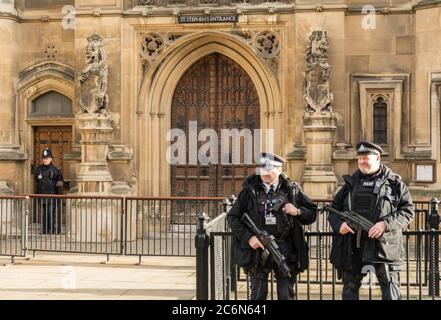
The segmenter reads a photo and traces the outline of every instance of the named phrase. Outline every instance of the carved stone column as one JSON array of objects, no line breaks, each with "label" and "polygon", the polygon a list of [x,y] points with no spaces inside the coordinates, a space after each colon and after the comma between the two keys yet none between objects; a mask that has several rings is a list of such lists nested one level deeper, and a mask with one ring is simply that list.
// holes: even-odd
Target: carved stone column
[{"label": "carved stone column", "polygon": [[110,194],[110,188],[113,180],[108,167],[107,156],[109,149],[109,142],[113,129],[111,126],[111,116],[95,113],[89,114],[85,113],[77,116],[78,127],[81,137],[80,146],[81,144],[81,161],[77,175],[78,193],[89,193]]},{"label": "carved stone column", "polygon": [[82,112],[76,116],[78,127],[81,137],[81,162],[77,176],[78,193],[89,193],[110,194],[110,190],[112,179],[108,166],[107,157],[111,136],[113,129],[111,125],[112,120],[107,111],[108,104],[107,85],[108,72],[106,52],[104,48],[104,40],[98,33],[94,33],[87,38],[88,42],[86,49],[86,63],[79,76],[81,88],[79,101],[82,109]]},{"label": "carved stone column", "polygon": [[327,60],[328,59],[327,50],[329,47],[327,36],[327,32],[323,30],[317,30],[312,32],[306,48],[306,68],[304,90],[304,97],[306,104],[305,114],[303,118],[303,129],[305,138],[306,150],[306,157],[305,170],[302,178],[304,191],[311,197],[319,198],[332,196],[337,184],[337,179],[333,170],[332,157],[332,148],[334,141],[334,134],[336,130],[336,118],[332,111],[331,105],[333,100],[333,96],[329,89],[329,84],[330,66]]},{"label": "carved stone column", "polygon": [[305,137],[306,151],[306,157],[305,170],[302,177],[304,190],[308,196],[318,198],[328,197],[332,195],[338,182],[333,170],[332,157],[332,147],[334,139],[334,134],[336,130],[336,117],[332,112],[319,114],[305,114],[303,120],[303,128]]},{"label": "carved stone column", "polygon": [[[104,40],[99,34],[95,33],[87,38],[88,42],[86,49],[86,63],[80,74],[80,95],[79,100],[82,110],[76,117],[77,127],[81,137],[80,143],[81,147],[81,160],[76,179],[78,189],[77,193],[81,195],[90,195],[111,196],[112,179],[107,160],[112,131],[112,118],[108,113],[107,78],[108,74],[106,53],[104,47]],[[72,223],[67,228],[71,238],[77,241],[90,243],[97,242],[111,242],[119,239],[120,235],[118,231],[121,210],[120,203],[110,199],[96,200],[71,199],[67,205],[67,213],[73,216],[66,219]]]}]

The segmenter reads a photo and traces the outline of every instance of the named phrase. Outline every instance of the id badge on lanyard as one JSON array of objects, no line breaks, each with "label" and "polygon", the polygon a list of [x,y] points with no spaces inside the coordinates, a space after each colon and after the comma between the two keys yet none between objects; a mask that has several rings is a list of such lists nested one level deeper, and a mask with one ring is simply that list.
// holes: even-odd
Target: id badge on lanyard
[{"label": "id badge on lanyard", "polygon": [[265,216],[266,225],[276,225],[276,217],[270,213],[270,214]]},{"label": "id badge on lanyard", "polygon": [[[276,218],[271,211],[268,210],[268,201],[266,201],[265,204],[265,221],[266,225],[276,225]],[[266,212],[270,211],[269,212],[269,213]]]}]

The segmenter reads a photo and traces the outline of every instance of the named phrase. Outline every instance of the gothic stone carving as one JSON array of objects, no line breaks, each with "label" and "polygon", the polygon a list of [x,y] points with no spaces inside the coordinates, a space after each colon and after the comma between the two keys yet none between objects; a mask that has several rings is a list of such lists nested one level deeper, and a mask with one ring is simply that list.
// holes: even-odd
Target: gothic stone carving
[{"label": "gothic stone carving", "polygon": [[253,46],[252,45],[252,40],[254,36],[253,32],[240,30],[236,27],[234,26],[231,32],[233,34],[239,37],[249,45]]},{"label": "gothic stone carving", "polygon": [[141,56],[144,58],[151,60],[155,59],[162,51],[164,48],[164,41],[160,35],[155,33],[148,33],[150,34],[146,34],[142,35],[141,40]]},{"label": "gothic stone carving", "polygon": [[47,49],[45,49],[45,58],[48,60],[55,59],[58,54],[58,50],[55,46],[54,44],[48,44],[47,47]]},{"label": "gothic stone carving", "polygon": [[140,35],[140,54],[143,70],[144,75],[149,67],[162,52],[168,47],[174,44],[183,34],[175,33],[148,33]]},{"label": "gothic stone carving", "polygon": [[328,56],[327,52],[329,45],[327,37],[327,32],[323,30],[315,30],[310,36],[306,48],[306,68],[304,88],[304,98],[306,102],[306,111],[311,113],[322,112],[332,112],[331,105],[333,100],[333,96],[330,92],[329,85],[330,66],[328,62]]},{"label": "gothic stone carving", "polygon": [[255,42],[256,49],[259,51],[263,58],[272,58],[278,55],[279,53],[279,41],[277,36],[274,32],[270,31],[263,31],[258,34],[257,34]]},{"label": "gothic stone carving", "polygon": [[279,57],[280,51],[279,36],[278,32],[266,30],[258,32],[259,31],[244,31],[234,28],[231,32],[253,48],[258,55],[265,61],[276,77],[278,73]]},{"label": "gothic stone carving", "polygon": [[97,33],[93,33],[90,37],[87,38],[88,42],[86,49],[86,64],[81,72],[80,79],[81,88],[80,103],[83,113],[98,113],[107,114],[108,101],[107,88],[107,79],[108,75],[107,58],[104,48],[103,38]]}]

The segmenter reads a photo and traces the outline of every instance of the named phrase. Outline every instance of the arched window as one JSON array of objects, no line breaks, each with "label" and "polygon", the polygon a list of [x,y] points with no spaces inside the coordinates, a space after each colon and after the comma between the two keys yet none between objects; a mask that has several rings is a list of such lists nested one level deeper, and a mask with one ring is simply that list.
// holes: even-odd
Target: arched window
[{"label": "arched window", "polygon": [[64,117],[73,117],[72,108],[72,101],[67,97],[55,91],[51,91],[44,94],[33,100],[32,104],[32,108],[30,113],[30,117],[51,117],[55,116]]},{"label": "arched window", "polygon": [[376,101],[373,105],[373,137],[374,143],[379,144],[387,144],[387,105],[383,97],[378,97]]}]

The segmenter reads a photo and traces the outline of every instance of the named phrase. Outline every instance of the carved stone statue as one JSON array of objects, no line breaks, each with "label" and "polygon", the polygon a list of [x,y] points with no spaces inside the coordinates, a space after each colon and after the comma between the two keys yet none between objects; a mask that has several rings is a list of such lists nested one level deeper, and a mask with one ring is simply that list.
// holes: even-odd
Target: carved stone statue
[{"label": "carved stone statue", "polygon": [[107,88],[107,79],[108,75],[107,58],[104,48],[103,38],[97,33],[93,33],[90,37],[87,38],[88,42],[86,49],[86,64],[81,72],[80,79],[81,88],[80,103],[84,113],[96,113],[107,114],[108,101]]},{"label": "carved stone statue", "polygon": [[304,91],[303,95],[306,102],[306,111],[311,113],[322,112],[332,112],[331,105],[333,100],[333,96],[329,89],[330,66],[328,62],[328,56],[327,52],[329,45],[327,37],[327,32],[323,30],[315,30],[310,36],[306,48],[306,71],[305,76]]}]

